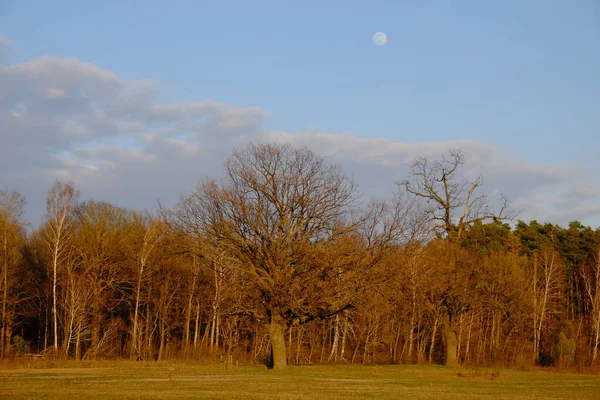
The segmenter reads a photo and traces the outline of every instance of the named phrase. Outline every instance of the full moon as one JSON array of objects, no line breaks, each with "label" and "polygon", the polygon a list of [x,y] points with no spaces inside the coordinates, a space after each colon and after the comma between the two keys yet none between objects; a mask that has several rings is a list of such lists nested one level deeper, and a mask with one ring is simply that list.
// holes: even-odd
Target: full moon
[{"label": "full moon", "polygon": [[387,35],[383,32],[376,32],[373,36],[373,42],[378,46],[382,46],[386,44],[387,42]]}]

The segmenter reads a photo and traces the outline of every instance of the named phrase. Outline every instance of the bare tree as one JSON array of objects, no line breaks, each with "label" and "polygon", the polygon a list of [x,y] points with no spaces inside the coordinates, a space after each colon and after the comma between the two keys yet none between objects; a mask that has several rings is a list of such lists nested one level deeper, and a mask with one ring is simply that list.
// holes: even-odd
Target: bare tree
[{"label": "bare tree", "polygon": [[544,330],[548,314],[554,311],[552,307],[558,299],[560,295],[560,289],[559,285],[561,272],[563,268],[561,257],[556,250],[549,248],[543,248],[538,256],[535,257],[533,263],[533,280],[534,322],[534,360],[536,363],[539,359],[540,347],[543,329]]},{"label": "bare tree", "polygon": [[416,158],[411,168],[411,179],[399,183],[408,193],[426,200],[429,206],[430,219],[435,222],[434,231],[445,233],[445,238],[452,242],[459,243],[462,239],[466,228],[478,222],[483,222],[487,220],[509,220],[515,217],[516,213],[510,210],[508,200],[504,195],[498,212],[494,212],[488,196],[476,193],[478,189],[483,183],[483,179],[480,175],[472,182],[458,180],[459,169],[464,163],[464,156],[460,150],[452,150],[440,160],[432,161],[424,157]]},{"label": "bare tree", "polygon": [[263,144],[253,145],[242,151],[234,151],[225,164],[227,178],[222,182],[209,181],[201,185],[188,197],[181,200],[176,213],[178,221],[184,228],[201,236],[213,238],[230,259],[226,266],[244,273],[255,285],[261,310],[248,310],[260,319],[266,319],[272,347],[272,368],[286,367],[286,351],[283,324],[302,323],[315,318],[326,318],[348,307],[347,303],[321,297],[315,302],[314,287],[331,279],[335,271],[317,259],[311,249],[319,245],[323,246],[332,241],[343,231],[342,223],[355,198],[356,186],[337,166],[327,166],[322,158],[305,148],[295,149],[287,145]]},{"label": "bare tree", "polygon": [[134,289],[135,295],[131,351],[130,358],[141,357],[141,336],[139,326],[139,312],[142,288],[149,272],[156,266],[149,261],[156,247],[167,234],[167,230],[161,220],[148,216],[135,215],[133,225],[134,231],[129,239],[130,245],[133,252],[133,256],[135,265],[135,280]]},{"label": "bare tree", "polygon": [[77,207],[74,214],[77,223],[74,232],[76,240],[71,241],[77,246],[73,251],[81,271],[87,278],[88,285],[92,292],[91,302],[89,306],[90,314],[90,332],[91,346],[89,355],[96,356],[102,339],[102,335],[106,333],[106,316],[111,314],[112,310],[120,304],[123,299],[122,295],[117,295],[120,291],[118,286],[119,282],[129,260],[126,253],[129,237],[128,232],[132,224],[132,212],[105,202],[99,202],[90,200],[83,203]]},{"label": "bare tree", "polygon": [[45,235],[45,239],[51,254],[50,269],[52,284],[52,312],[54,341],[53,343],[55,351],[59,352],[58,329],[57,302],[57,288],[58,272],[61,267],[67,252],[67,246],[70,239],[69,231],[70,223],[69,219],[72,212],[75,209],[79,193],[70,182],[65,183],[57,181],[48,192],[47,201],[47,215]]},{"label": "bare tree", "polygon": [[460,150],[451,151],[439,160],[432,161],[423,157],[417,158],[411,168],[411,178],[398,184],[408,193],[427,202],[432,229],[447,243],[449,273],[447,275],[447,291],[442,302],[445,309],[444,332],[447,355],[446,361],[449,365],[458,364],[457,349],[458,345],[455,319],[467,308],[463,297],[452,294],[452,289],[459,283],[456,274],[456,249],[461,242],[467,228],[475,223],[490,220],[502,220],[514,217],[509,211],[509,203],[507,199],[503,198],[498,212],[493,212],[488,195],[479,195],[477,191],[484,181],[481,176],[470,182],[459,180],[459,170],[464,162],[464,156]]},{"label": "bare tree", "polygon": [[65,355],[68,357],[71,344],[74,344],[74,355],[76,360],[80,360],[83,341],[89,332],[89,322],[90,306],[93,295],[93,286],[90,282],[90,278],[76,271],[77,265],[73,262],[65,263],[66,275],[64,279],[63,300],[63,306],[65,313],[65,319],[63,347]]}]

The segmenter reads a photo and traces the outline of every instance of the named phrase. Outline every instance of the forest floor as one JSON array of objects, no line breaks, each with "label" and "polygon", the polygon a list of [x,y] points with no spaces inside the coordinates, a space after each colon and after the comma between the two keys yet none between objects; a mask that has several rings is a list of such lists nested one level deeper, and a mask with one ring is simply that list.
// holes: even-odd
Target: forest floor
[{"label": "forest floor", "polygon": [[600,375],[558,373],[550,370],[537,370],[523,371],[515,369],[455,368],[433,365],[360,366],[353,365],[333,366],[293,366],[283,371],[270,371],[260,366],[242,366],[228,370],[218,365],[197,365],[168,363],[120,362],[98,362],[92,363],[67,364],[67,368],[60,365],[50,368],[28,365],[10,368],[10,364],[3,364],[0,370],[0,399],[195,399],[199,398],[280,399],[349,399],[353,398],[406,399],[600,399]]}]

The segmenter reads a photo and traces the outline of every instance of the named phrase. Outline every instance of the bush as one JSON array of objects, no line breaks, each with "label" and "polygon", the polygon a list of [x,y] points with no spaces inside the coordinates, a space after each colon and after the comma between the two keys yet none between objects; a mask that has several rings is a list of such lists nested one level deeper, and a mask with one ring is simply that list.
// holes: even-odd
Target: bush
[{"label": "bush", "polygon": [[574,361],[575,352],[576,348],[576,344],[574,339],[567,338],[564,332],[561,332],[558,341],[554,346],[552,350],[552,358],[554,362],[558,367],[563,368],[572,365]]},{"label": "bush", "polygon": [[29,352],[29,347],[24,338],[23,338],[19,335],[15,335],[12,339],[12,349],[13,353],[17,356],[21,356]]}]

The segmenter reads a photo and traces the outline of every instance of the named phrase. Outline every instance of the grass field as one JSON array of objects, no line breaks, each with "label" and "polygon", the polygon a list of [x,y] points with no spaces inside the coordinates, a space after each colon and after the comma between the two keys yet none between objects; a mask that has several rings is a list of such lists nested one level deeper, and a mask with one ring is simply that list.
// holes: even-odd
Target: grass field
[{"label": "grass field", "polygon": [[316,366],[292,367],[284,371],[269,371],[259,366],[246,366],[227,371],[217,366],[203,366],[179,364],[151,364],[128,362],[81,364],[76,368],[24,369],[0,369],[0,399],[194,399],[198,398],[283,399],[339,399],[362,398],[387,399],[600,399],[600,375],[566,374],[547,371],[532,371],[480,369],[454,369],[441,366]]}]

